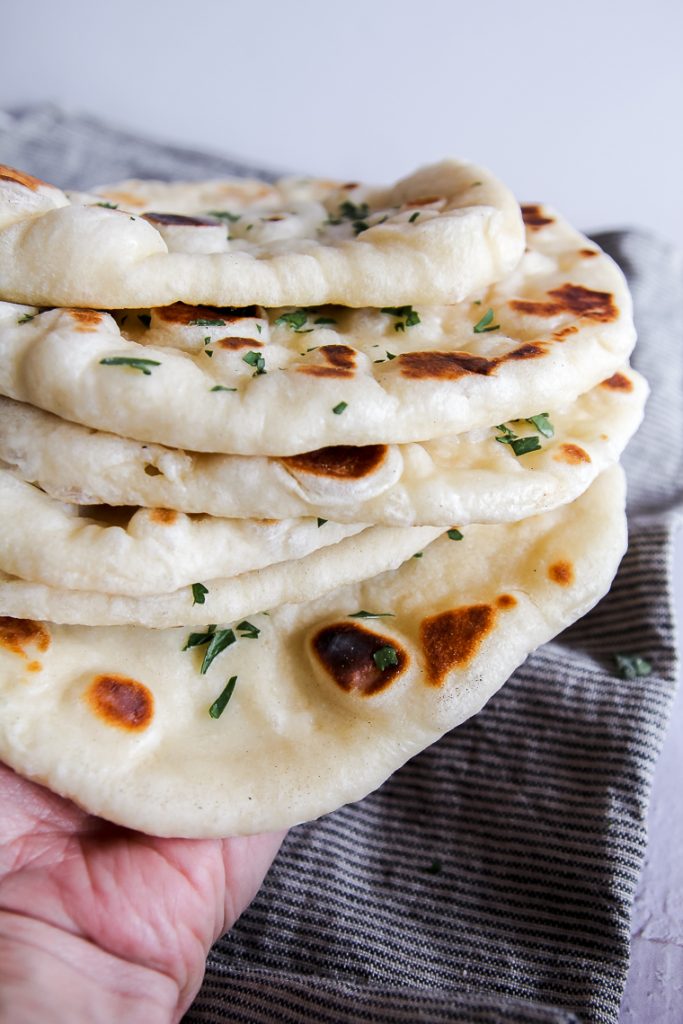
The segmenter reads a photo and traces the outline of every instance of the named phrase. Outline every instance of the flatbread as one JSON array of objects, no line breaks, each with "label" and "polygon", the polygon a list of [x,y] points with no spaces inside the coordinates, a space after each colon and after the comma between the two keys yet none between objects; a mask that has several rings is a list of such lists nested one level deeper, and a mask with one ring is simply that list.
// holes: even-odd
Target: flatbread
[{"label": "flatbread", "polygon": [[139,625],[155,629],[241,619],[282,604],[314,600],[336,588],[392,570],[419,553],[444,531],[439,527],[387,527],[375,526],[318,549],[297,559],[278,562],[228,578],[205,578],[200,581],[205,587],[203,603],[197,602],[195,590],[189,585],[169,593],[141,597],[67,588],[28,581],[0,570],[0,615],[39,618],[58,623],[101,626]]},{"label": "flatbread", "polygon": [[545,210],[529,224],[526,253],[514,273],[473,301],[449,306],[355,311],[337,307],[300,311],[249,309],[237,311],[178,305],[139,314],[122,314],[118,322],[106,313],[69,309],[48,310],[0,302],[0,393],[94,428],[145,441],[195,451],[258,455],[295,455],[329,446],[403,443],[433,439],[563,406],[616,372],[627,359],[635,340],[630,298],[623,276],[614,263],[560,218]]},{"label": "flatbread", "polygon": [[228,519],[202,515],[192,516],[166,509],[84,509],[58,501],[0,468],[0,570],[33,581],[74,590],[95,590],[105,594],[152,595],[170,592],[199,581],[233,577],[278,563],[294,560],[363,530],[364,525],[320,523],[314,518],[278,519]]},{"label": "flatbread", "polygon": [[396,526],[441,525],[513,521],[574,500],[602,470],[616,461],[640,422],[647,392],[645,380],[629,367],[624,367],[569,405],[548,412],[554,436],[544,437],[533,422],[511,423],[510,430],[539,437],[540,450],[517,457],[512,446],[496,441],[505,434],[498,428],[482,428],[459,435],[420,443],[329,448],[286,459],[192,453],[139,442],[70,423],[34,407],[0,398],[0,458],[23,479],[37,484],[56,499],[81,505],[143,506],[219,516],[280,518],[311,515],[339,522],[361,522]]},{"label": "flatbread", "polygon": [[[200,673],[206,645],[183,651],[189,630],[93,629],[5,619],[0,631],[0,756],[18,771],[75,800],[92,813],[156,835],[223,836],[287,827],[363,797],[418,751],[480,709],[530,651],[583,614],[607,591],[626,544],[623,473],[617,467],[607,472],[575,504],[514,525],[472,527],[463,542],[454,543],[445,536],[394,573],[332,592],[323,600],[283,607],[252,621],[259,634],[240,637]],[[210,716],[209,709],[235,676],[233,696],[218,719]],[[392,617],[353,618],[360,610]]]},{"label": "flatbread", "polygon": [[117,308],[169,305],[177,301],[242,306],[256,302],[268,306],[336,302],[351,306],[460,301],[513,269],[523,249],[523,233],[518,206],[509,190],[486,171],[471,164],[451,160],[424,168],[386,189],[311,179],[289,179],[274,185],[240,179],[199,183],[126,182],[98,190],[97,195],[68,198],[58,189],[11,168],[0,167],[0,297],[31,304]]}]

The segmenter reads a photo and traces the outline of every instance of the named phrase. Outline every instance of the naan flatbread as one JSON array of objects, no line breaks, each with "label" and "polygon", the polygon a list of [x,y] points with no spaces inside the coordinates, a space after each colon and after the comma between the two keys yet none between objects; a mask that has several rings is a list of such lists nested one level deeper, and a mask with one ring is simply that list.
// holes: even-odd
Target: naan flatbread
[{"label": "naan flatbread", "polygon": [[164,508],[115,510],[108,507],[89,510],[59,502],[0,468],[0,569],[9,574],[69,590],[94,590],[102,593],[136,596],[165,594],[199,581],[234,577],[243,573],[262,570],[271,565],[295,560],[365,529],[363,525],[320,523],[315,518],[275,519],[228,519],[202,515],[191,516]]},{"label": "naan flatbread", "polygon": [[546,421],[538,421],[552,437],[543,436],[536,424],[524,421],[507,425],[521,436],[537,436],[540,450],[517,456],[500,427],[484,428],[423,443],[328,448],[285,459],[193,453],[140,442],[70,423],[34,407],[0,398],[0,458],[20,476],[62,501],[83,505],[142,506],[215,516],[269,518],[314,516],[337,522],[359,522],[397,526],[459,524],[514,521],[574,500],[602,470],[615,463],[640,422],[648,389],[644,379],[629,367],[624,367],[569,405],[550,411]]},{"label": "naan flatbread", "polygon": [[526,253],[515,272],[471,301],[454,305],[354,310],[332,307],[310,310],[219,309],[178,305],[118,317],[91,310],[57,309],[41,312],[34,308],[0,302],[0,394],[32,404],[71,421],[142,441],[195,451],[256,455],[295,455],[329,446],[403,443],[428,440],[561,407],[615,373],[628,357],[635,340],[630,297],[622,274],[613,262],[564,221],[544,210],[529,225]]},{"label": "naan flatbread", "polygon": [[289,179],[274,185],[237,179],[196,184],[128,181],[98,190],[97,194],[68,197],[56,188],[11,168],[0,167],[0,297],[31,304],[117,308],[169,305],[177,301],[242,306],[256,302],[268,306],[337,302],[349,306],[461,301],[512,270],[522,253],[523,233],[518,206],[509,190],[483,169],[453,160],[427,167],[385,189],[313,179]]},{"label": "naan flatbread", "polygon": [[286,606],[253,619],[250,630],[235,628],[235,641],[206,666],[210,640],[186,650],[189,630],[96,629],[5,618],[0,624],[0,756],[18,771],[71,798],[92,813],[156,835],[223,836],[281,828],[321,815],[372,790],[409,758],[481,708],[528,653],[584,613],[607,591],[626,545],[623,473],[616,467],[605,474],[575,504],[514,525],[472,527],[460,543],[444,537],[395,572],[330,593],[324,600]]}]

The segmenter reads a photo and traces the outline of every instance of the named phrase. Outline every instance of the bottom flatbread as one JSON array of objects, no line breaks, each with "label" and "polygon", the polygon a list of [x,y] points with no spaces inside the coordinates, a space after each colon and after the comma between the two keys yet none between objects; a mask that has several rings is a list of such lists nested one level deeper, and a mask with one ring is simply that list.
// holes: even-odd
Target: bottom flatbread
[{"label": "bottom flatbread", "polygon": [[2,619],[0,659],[0,756],[19,772],[44,783],[98,815],[153,834],[197,837],[245,834],[293,825],[365,796],[415,753],[479,710],[530,652],[582,615],[608,590],[626,545],[623,474],[618,467],[608,471],[574,504],[513,525],[469,527],[460,541],[445,534],[397,570],[335,591],[316,601],[283,606],[234,626],[234,640],[204,668],[211,640],[185,650],[189,629],[150,630],[138,627],[91,628]]}]

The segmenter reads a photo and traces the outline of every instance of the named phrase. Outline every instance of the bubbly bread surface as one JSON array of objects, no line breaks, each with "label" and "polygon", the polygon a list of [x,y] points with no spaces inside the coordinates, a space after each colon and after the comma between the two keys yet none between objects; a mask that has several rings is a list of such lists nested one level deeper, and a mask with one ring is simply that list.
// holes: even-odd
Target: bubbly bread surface
[{"label": "bubbly bread surface", "polygon": [[180,304],[114,316],[95,310],[33,308],[0,302],[0,394],[43,408],[67,420],[135,439],[193,451],[256,455],[295,455],[330,446],[404,443],[427,440],[528,416],[568,403],[615,373],[628,357],[635,341],[630,299],[623,275],[613,262],[558,216],[546,211],[543,226],[528,226],[527,251],[515,271],[470,301],[447,306],[409,306],[352,310],[341,306],[274,310],[253,306],[237,310]]},{"label": "bubbly bread surface", "polygon": [[421,169],[386,189],[315,179],[287,179],[275,185],[237,179],[199,183],[126,182],[70,197],[57,188],[8,167],[0,167],[0,298],[31,304],[115,308],[161,306],[177,302],[233,306],[338,303],[353,306],[461,301],[513,269],[521,254],[524,240],[519,209],[510,191],[485,170],[453,159]]}]

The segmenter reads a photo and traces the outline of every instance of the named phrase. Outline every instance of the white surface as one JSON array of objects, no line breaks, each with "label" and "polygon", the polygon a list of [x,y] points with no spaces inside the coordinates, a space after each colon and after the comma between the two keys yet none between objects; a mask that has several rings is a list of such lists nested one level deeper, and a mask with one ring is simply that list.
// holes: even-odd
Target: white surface
[{"label": "white surface", "polygon": [[[342,4],[311,0],[253,0],[248,4],[215,0],[121,1],[101,8],[83,0],[35,0],[30,5],[7,4],[2,16],[3,59],[0,68],[0,103],[5,106],[49,99],[144,132],[285,169],[383,181],[451,152],[491,166],[523,199],[549,201],[585,230],[631,225],[648,227],[673,240],[683,239],[683,133],[679,127],[683,102],[683,4],[678,0],[575,1],[569,5],[548,4],[546,0],[479,0],[478,4],[437,0],[347,0]],[[683,1021],[683,857],[683,815],[679,798],[683,771],[683,702],[680,698],[655,780],[647,862],[634,914],[633,964],[622,1009],[622,1024]],[[677,578],[683,579],[683,542],[678,543]],[[678,593],[679,622],[683,620],[683,595]]]}]

